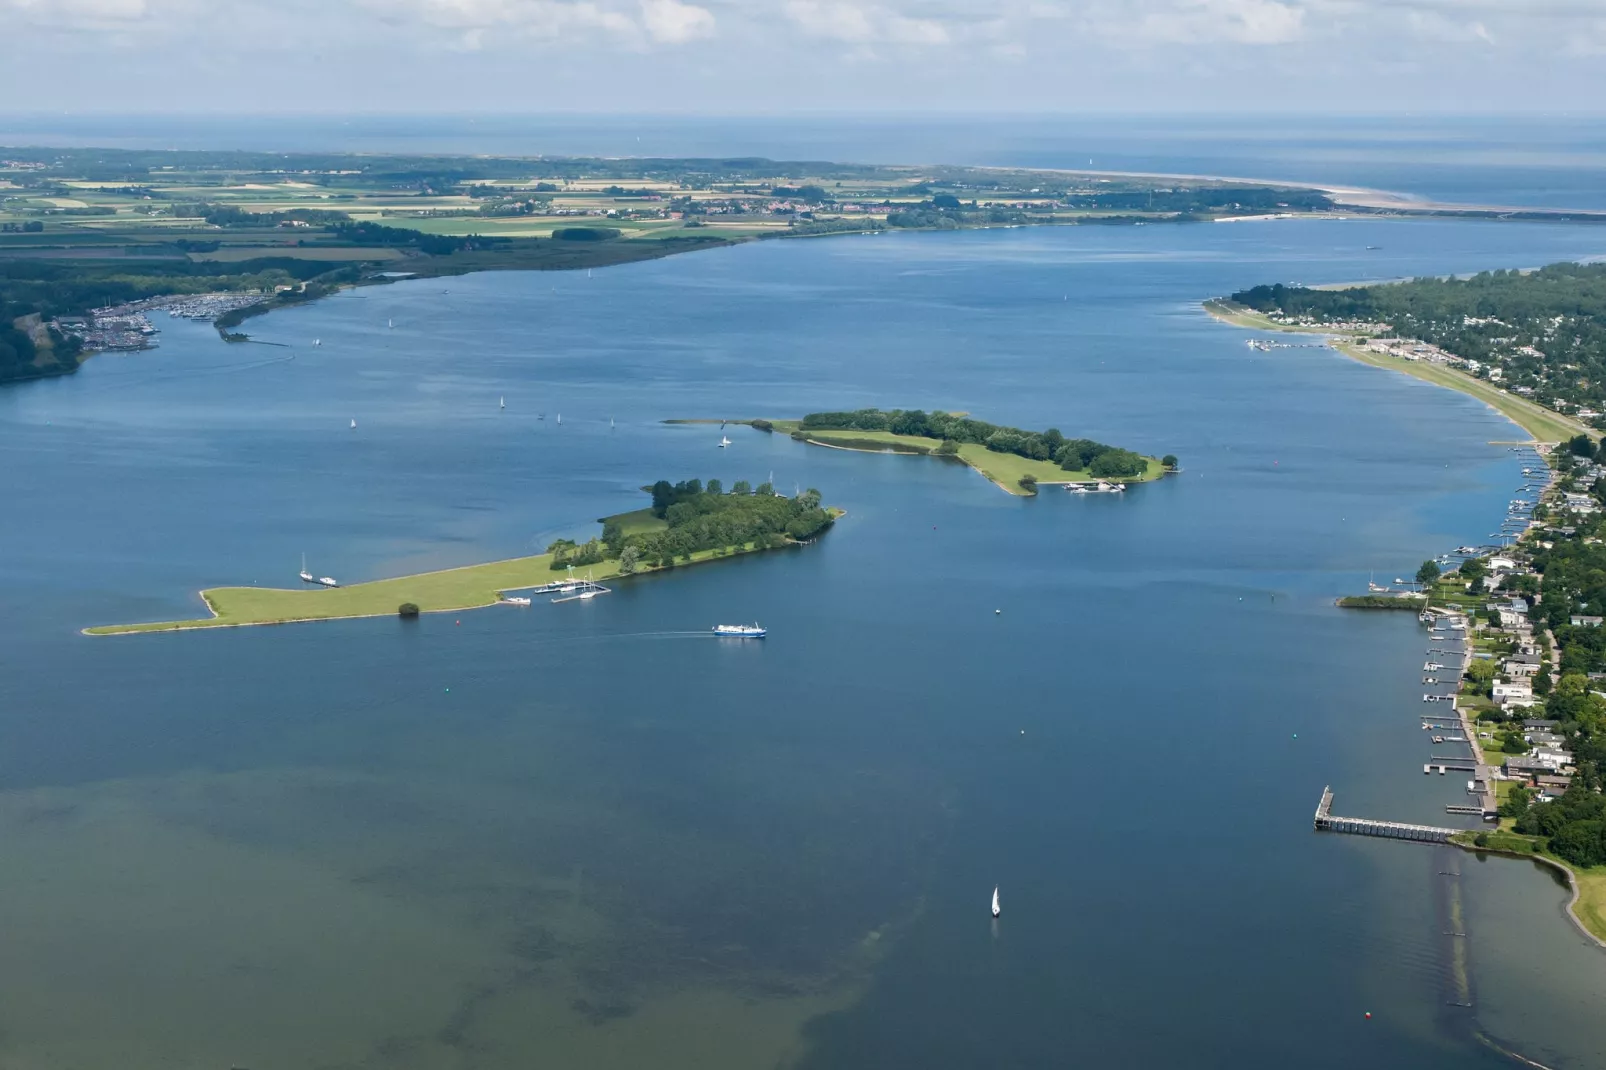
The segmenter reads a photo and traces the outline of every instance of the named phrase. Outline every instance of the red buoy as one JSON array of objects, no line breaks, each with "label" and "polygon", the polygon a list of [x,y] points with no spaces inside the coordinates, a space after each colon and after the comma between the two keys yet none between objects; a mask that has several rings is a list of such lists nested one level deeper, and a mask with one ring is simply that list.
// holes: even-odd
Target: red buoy
[{"label": "red buoy", "polygon": [[1371,1012],[1365,1012],[1364,1017],[1369,1020],[1372,1016]]}]

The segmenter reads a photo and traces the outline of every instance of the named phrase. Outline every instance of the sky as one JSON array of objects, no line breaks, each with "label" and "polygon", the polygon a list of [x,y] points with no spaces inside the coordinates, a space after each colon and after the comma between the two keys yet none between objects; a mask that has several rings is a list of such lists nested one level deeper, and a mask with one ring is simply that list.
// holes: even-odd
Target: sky
[{"label": "sky", "polygon": [[1598,114],[1606,110],[1606,0],[789,0],[0,0],[0,111],[16,113],[482,113],[599,112],[642,114],[1269,112],[1349,114]]}]

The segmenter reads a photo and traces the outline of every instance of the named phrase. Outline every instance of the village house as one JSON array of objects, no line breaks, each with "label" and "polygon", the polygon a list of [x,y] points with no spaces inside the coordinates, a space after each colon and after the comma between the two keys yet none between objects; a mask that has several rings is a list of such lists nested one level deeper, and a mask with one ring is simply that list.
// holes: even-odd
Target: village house
[{"label": "village house", "polygon": [[1531,683],[1525,680],[1497,681],[1492,685],[1492,697],[1497,706],[1504,708],[1514,706],[1530,706],[1534,704]]},{"label": "village house", "polygon": [[1504,662],[1502,669],[1507,676],[1515,678],[1525,678],[1533,676],[1540,669],[1540,658],[1534,654],[1515,654]]},{"label": "village house", "polygon": [[1575,627],[1600,627],[1603,620],[1602,616],[1579,615],[1572,615],[1569,619],[1570,624]]}]

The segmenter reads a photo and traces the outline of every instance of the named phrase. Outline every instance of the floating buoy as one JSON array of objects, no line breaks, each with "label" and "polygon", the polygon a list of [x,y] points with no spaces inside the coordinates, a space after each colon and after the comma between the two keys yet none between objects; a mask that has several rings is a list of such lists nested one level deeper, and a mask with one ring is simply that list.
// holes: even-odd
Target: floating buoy
[{"label": "floating buoy", "polygon": [[1001,609],[995,609],[995,615],[997,615],[1001,614]]},{"label": "floating buoy", "polygon": [[1371,1012],[1365,1012],[1364,1018],[1370,1020],[1372,1016]]},{"label": "floating buoy", "polygon": [[458,626],[462,625],[461,624],[461,620],[458,620],[454,623]]},{"label": "floating buoy", "polygon": [[1294,733],[1292,737],[1294,739],[1298,739],[1298,734]]}]

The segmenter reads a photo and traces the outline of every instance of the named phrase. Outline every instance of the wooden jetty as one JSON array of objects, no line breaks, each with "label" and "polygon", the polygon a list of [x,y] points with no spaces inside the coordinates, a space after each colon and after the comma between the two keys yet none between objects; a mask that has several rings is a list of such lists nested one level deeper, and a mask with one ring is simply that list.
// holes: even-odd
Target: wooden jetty
[{"label": "wooden jetty", "polygon": [[1334,796],[1331,787],[1326,786],[1314,816],[1314,828],[1318,830],[1429,843],[1446,843],[1460,830],[1456,829],[1389,821],[1336,816],[1330,812]]}]

